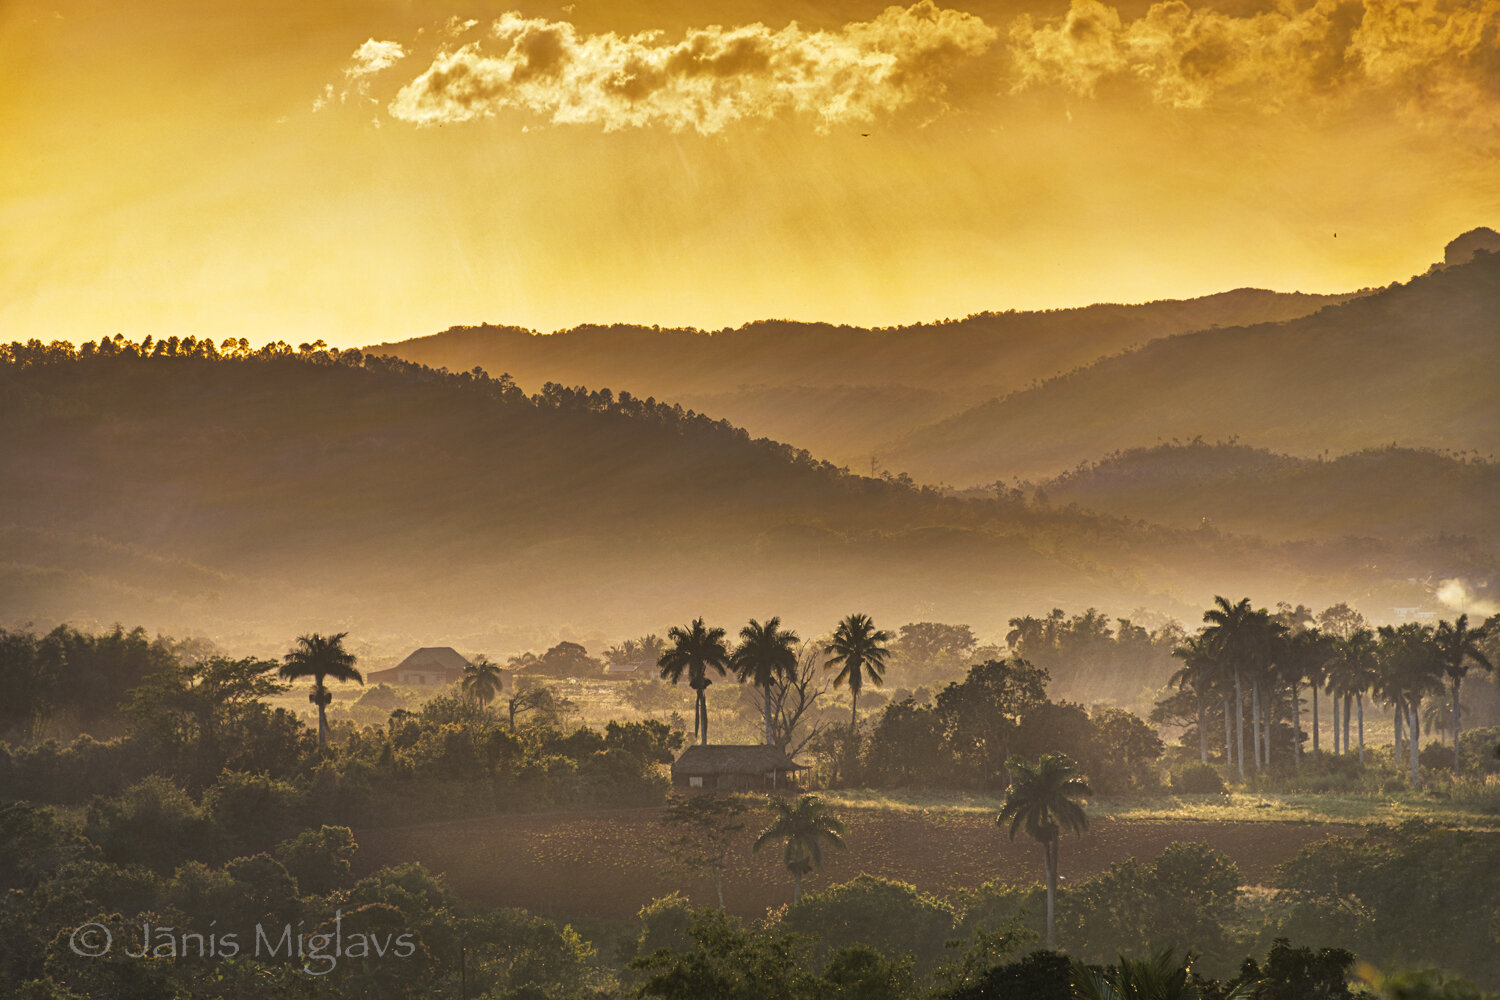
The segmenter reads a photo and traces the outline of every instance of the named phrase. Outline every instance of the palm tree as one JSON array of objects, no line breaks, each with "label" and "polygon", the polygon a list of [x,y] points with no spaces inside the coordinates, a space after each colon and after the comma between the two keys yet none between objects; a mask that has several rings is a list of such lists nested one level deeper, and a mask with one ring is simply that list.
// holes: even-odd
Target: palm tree
[{"label": "palm tree", "polygon": [[461,684],[461,689],[465,695],[487,706],[503,691],[504,676],[499,665],[492,662],[484,655],[478,655],[465,669]]},{"label": "palm tree", "polygon": [[1200,635],[1185,638],[1182,644],[1174,649],[1172,655],[1183,661],[1184,666],[1173,673],[1168,683],[1180,689],[1189,688],[1194,692],[1197,710],[1197,724],[1200,746],[1200,761],[1206,764],[1208,760],[1207,738],[1205,726],[1205,700],[1213,685],[1214,673],[1217,665],[1207,642]]},{"label": "palm tree", "polygon": [[673,626],[668,633],[668,639],[672,644],[658,659],[662,678],[677,684],[686,671],[690,687],[696,692],[694,732],[702,746],[708,743],[708,717],[706,705],[706,689],[712,682],[708,675],[709,668],[716,669],[721,676],[725,675],[729,662],[729,652],[724,642],[725,630],[721,628],[707,628],[701,616],[685,628]]},{"label": "palm tree", "polygon": [[[1271,641],[1276,630],[1267,610],[1253,610],[1248,597],[1232,604],[1224,596],[1216,596],[1214,607],[1204,613],[1203,620],[1207,625],[1202,634],[1216,655],[1223,657],[1231,666],[1234,676],[1237,755],[1240,779],[1244,782],[1243,695],[1241,685],[1242,677],[1249,676],[1253,694],[1259,690],[1263,673],[1269,669]],[[1258,696],[1255,700],[1254,736],[1256,745],[1256,767],[1260,766]]]},{"label": "palm tree", "polygon": [[333,698],[325,683],[328,678],[342,682],[353,681],[363,685],[362,675],[355,667],[356,658],[341,645],[348,633],[342,632],[328,637],[315,633],[299,637],[294,648],[285,655],[278,673],[283,680],[293,681],[312,676],[314,683],[308,699],[318,708],[318,743],[320,751],[325,745],[327,737],[326,707]]},{"label": "palm tree", "polygon": [[825,669],[842,666],[834,681],[835,688],[847,682],[852,696],[851,729],[857,729],[857,701],[866,676],[877,687],[881,686],[889,650],[880,644],[890,640],[891,636],[885,631],[875,629],[872,619],[867,615],[856,613],[845,618],[839,623],[829,644],[825,646],[825,653],[833,654],[824,664]]},{"label": "palm tree", "polygon": [[826,805],[819,797],[808,795],[791,802],[781,797],[769,797],[768,804],[774,820],[757,838],[752,849],[756,851],[772,841],[784,843],[784,865],[794,880],[794,904],[800,900],[802,878],[820,866],[824,844],[841,849],[845,846],[842,838],[847,832],[847,825],[827,811]]},{"label": "palm tree", "polygon": [[742,682],[750,681],[762,694],[764,713],[765,744],[771,745],[775,742],[772,723],[771,688],[779,679],[792,676],[796,670],[798,661],[797,646],[800,640],[795,632],[781,629],[779,617],[771,617],[763,625],[752,619],[740,632],[741,643],[731,657],[730,664]]},{"label": "palm tree", "polygon": [[1460,687],[1471,663],[1491,672],[1495,668],[1479,645],[1489,636],[1485,624],[1472,629],[1467,626],[1467,614],[1461,614],[1454,623],[1440,620],[1432,640],[1435,653],[1451,683],[1453,710],[1453,739],[1454,757],[1453,772],[1456,779],[1459,772],[1458,742],[1460,733]]},{"label": "palm tree", "polygon": [[1339,662],[1339,674],[1345,690],[1353,692],[1357,714],[1358,757],[1360,764],[1364,764],[1364,725],[1363,702],[1364,694],[1376,685],[1378,678],[1377,645],[1374,632],[1367,628],[1359,628],[1346,637],[1335,641]]},{"label": "palm tree", "polygon": [[1414,788],[1419,784],[1420,710],[1422,697],[1441,691],[1445,664],[1439,659],[1431,628],[1415,622],[1408,622],[1398,626],[1380,626],[1379,656],[1380,684],[1385,695],[1395,706],[1397,752],[1403,723],[1407,731],[1411,783]]},{"label": "palm tree", "polygon": [[1043,754],[1033,766],[1017,755],[1006,762],[1012,779],[996,823],[1003,826],[1010,821],[1009,837],[1014,840],[1018,830],[1024,826],[1026,833],[1044,847],[1047,903],[1047,949],[1055,949],[1054,918],[1060,836],[1065,829],[1081,832],[1087,828],[1087,817],[1083,807],[1075,798],[1092,794],[1085,780],[1077,776],[1075,764],[1063,754]]},{"label": "palm tree", "polygon": [[[1173,959],[1173,948],[1169,946],[1143,959],[1131,960],[1121,954],[1118,965],[1105,968],[1101,974],[1076,959],[1071,961],[1076,996],[1081,1000],[1201,1000],[1201,989],[1190,980],[1193,957],[1190,952],[1181,963]],[[1225,1000],[1246,1000],[1254,994],[1260,982],[1244,982],[1225,995]]]},{"label": "palm tree", "polygon": [[1317,648],[1315,634],[1305,629],[1297,629],[1283,634],[1276,643],[1276,666],[1274,672],[1277,683],[1285,686],[1288,692],[1293,724],[1292,742],[1294,763],[1299,767],[1302,754],[1301,707],[1301,687],[1307,672],[1309,662]]}]

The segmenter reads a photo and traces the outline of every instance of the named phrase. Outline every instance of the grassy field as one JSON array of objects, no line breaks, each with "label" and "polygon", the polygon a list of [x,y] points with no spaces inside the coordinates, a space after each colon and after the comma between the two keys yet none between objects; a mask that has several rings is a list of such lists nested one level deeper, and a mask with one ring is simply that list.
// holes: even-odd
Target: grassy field
[{"label": "grassy field", "polygon": [[[1100,798],[1089,803],[1091,817],[1133,822],[1166,822],[1327,824],[1359,826],[1424,818],[1447,825],[1471,829],[1500,829],[1500,785],[1492,784],[1481,786],[1459,786],[1443,792],[1448,798],[1409,792],[1367,796],[1358,794],[1232,792],[1222,795],[1180,795],[1112,800]],[[840,808],[996,815],[1002,802],[998,797],[951,792],[837,790],[819,793]]]}]

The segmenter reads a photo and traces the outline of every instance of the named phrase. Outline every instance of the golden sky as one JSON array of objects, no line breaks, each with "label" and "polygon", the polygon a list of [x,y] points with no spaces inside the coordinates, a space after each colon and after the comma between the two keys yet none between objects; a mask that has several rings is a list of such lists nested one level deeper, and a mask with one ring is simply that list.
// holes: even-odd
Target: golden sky
[{"label": "golden sky", "polygon": [[362,344],[488,321],[549,330],[592,321],[719,327],[771,316],[882,325],[996,310],[1191,296],[1241,286],[1331,292],[1401,280],[1426,268],[1450,238],[1477,225],[1500,226],[1500,0],[1165,3],[877,3],[687,2],[457,3],[433,0],[270,0],[246,4],[177,0],[5,0],[0,5],[0,337],[86,340],[116,332]]}]

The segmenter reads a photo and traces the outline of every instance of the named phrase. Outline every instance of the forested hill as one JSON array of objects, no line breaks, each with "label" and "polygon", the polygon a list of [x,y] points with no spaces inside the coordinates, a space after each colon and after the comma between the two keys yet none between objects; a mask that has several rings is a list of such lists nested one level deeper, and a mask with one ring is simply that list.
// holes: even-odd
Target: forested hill
[{"label": "forested hill", "polygon": [[1170,337],[977,407],[911,435],[886,449],[887,464],[923,480],[965,484],[1050,476],[1107,452],[1174,440],[1239,438],[1250,444],[1304,457],[1396,444],[1492,454],[1500,448],[1500,254],[1480,254],[1467,264],[1446,268],[1292,321],[1204,331]]},{"label": "forested hill", "polygon": [[1464,536],[1493,553],[1500,545],[1500,519],[1495,514],[1500,492],[1500,464],[1471,457],[1391,447],[1326,458],[1297,458],[1237,444],[1194,442],[1128,450],[1082,466],[1038,486],[1052,504],[1075,504],[1096,511],[1183,527],[1199,527],[1206,522],[1222,530],[1274,539],[1334,539],[1352,535],[1391,539],[1437,535]]},{"label": "forested hill", "polygon": [[987,313],[947,322],[874,330],[824,324],[769,321],[713,332],[628,326],[586,326],[550,334],[497,326],[457,327],[440,334],[368,348],[435,367],[509,372],[524,388],[534,391],[548,381],[613,388],[677,403],[730,420],[755,434],[793,442],[837,463],[866,468],[873,447],[984,400],[1161,336],[1215,326],[1279,320],[1305,315],[1350,296],[1317,296],[1242,289],[1195,299],[1135,305],[1102,305],[1042,312]]},{"label": "forested hill", "polygon": [[1222,588],[1328,602],[1377,592],[1408,601],[1408,576],[1465,571],[1463,551],[1283,549],[1191,532],[1169,531],[1004,499],[960,500],[895,482],[857,477],[719,422],[611,392],[549,388],[527,397],[505,378],[443,374],[391,359],[275,348],[223,360],[202,344],[173,341],[144,358],[126,345],[0,349],[0,601],[6,621],[140,622],[174,630],[285,637],[291,629],[339,629],[503,648],[505,630],[599,627],[621,635],[706,613],[723,621],[781,613],[810,635],[854,609],[909,622],[936,613],[997,630],[1010,615],[1059,606],[1192,610]]}]

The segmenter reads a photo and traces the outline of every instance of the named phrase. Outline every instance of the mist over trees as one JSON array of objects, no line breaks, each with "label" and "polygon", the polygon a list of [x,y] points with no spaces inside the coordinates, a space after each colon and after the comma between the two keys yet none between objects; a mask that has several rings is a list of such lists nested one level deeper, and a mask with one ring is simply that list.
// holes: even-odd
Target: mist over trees
[{"label": "mist over trees", "polygon": [[[1148,960],[1219,997],[1238,987],[1244,995],[1343,996],[1358,955],[1390,967],[1434,964],[1486,984],[1500,981],[1488,932],[1497,916],[1483,873],[1497,867],[1495,835],[1420,820],[1310,844],[1252,894],[1235,862],[1206,844],[1188,842],[1082,874],[1049,849],[1037,881],[991,882],[949,897],[868,873],[842,883],[805,885],[832,853],[857,857],[864,814],[814,798],[698,797],[669,800],[662,770],[685,745],[685,733],[658,719],[576,726],[542,710],[510,720],[503,701],[464,684],[358,724],[348,703],[328,705],[328,736],[320,741],[316,710],[299,716],[272,702],[304,696],[280,676],[280,664],[119,629],[99,634],[0,633],[4,677],[36,676],[52,694],[0,750],[0,878],[8,889],[0,919],[14,933],[0,957],[0,987],[43,984],[57,996],[181,989],[229,1000],[245,982],[292,976],[306,958],[233,962],[96,963],[62,947],[47,928],[99,924],[124,941],[148,926],[301,920],[348,935],[412,932],[413,963],[333,963],[321,988],[331,997],[368,995],[374,975],[384,996],[458,996],[466,990],[564,997],[763,995],[769,982],[808,1000],[852,985],[890,999],[979,997],[999,983],[1028,983],[1033,996],[1068,996],[1082,963],[1105,982]],[[978,662],[922,703],[905,696],[857,719],[836,710],[834,728],[863,731],[856,773],[867,788],[969,786],[1005,792],[999,818],[1047,844],[1088,820],[1096,799],[1145,803],[1160,795],[1163,776],[1199,766],[1199,736],[1187,725],[1176,750],[1132,712],[1051,700],[1048,671],[1018,655],[1108,645],[1119,637],[1095,611],[1015,619],[1012,656]],[[1378,739],[1283,753],[1277,739],[1307,736],[1285,694],[1294,676],[1329,705],[1361,697],[1427,723],[1412,700],[1487,686],[1500,622],[1441,621],[1372,631],[1349,606],[1264,608],[1223,597],[1195,636],[1178,635],[1183,677],[1179,694],[1224,703],[1224,666],[1240,668],[1240,713],[1261,705],[1243,728],[1271,734],[1249,765],[1234,743],[1214,744],[1208,757],[1232,778],[1243,761],[1249,789],[1316,788],[1330,777],[1403,784],[1408,748]],[[361,862],[358,831],[511,811],[595,810],[667,803],[662,840],[674,871],[714,880],[719,907],[697,910],[681,895],[650,902],[618,944],[586,940],[574,926],[509,908],[475,908],[420,863],[374,869]],[[1481,774],[1500,772],[1500,705],[1474,712],[1458,774],[1426,744],[1412,784],[1482,796]],[[903,664],[983,654],[966,627],[923,622],[900,629],[882,678],[891,690]],[[793,903],[752,922],[731,917],[756,842],[779,855]],[[149,663],[106,712],[98,692],[65,682],[81,664],[108,674]],[[60,725],[81,726],[87,704],[110,740],[83,735],[66,745],[44,738]],[[829,686],[838,666],[816,647],[770,687],[809,664]],[[1444,977],[1400,975],[1378,988],[1396,993]],[[293,656],[321,646],[307,636],[287,643]],[[1067,954],[1031,950],[1051,933]],[[44,651],[65,641],[79,664]],[[567,684],[537,671],[525,686]],[[1348,730],[1348,708],[1339,718],[1324,734]],[[1318,641],[1316,658],[1297,636]],[[1453,925],[1455,905],[1471,918]]]},{"label": "mist over trees", "polygon": [[[271,633],[273,622],[309,632],[331,619],[370,633],[427,631],[435,619],[468,634],[494,629],[497,609],[537,630],[562,624],[584,605],[597,626],[627,633],[660,620],[641,609],[689,592],[722,621],[757,606],[802,608],[792,627],[846,612],[842,594],[858,593],[869,612],[887,619],[908,610],[914,591],[979,629],[1000,630],[1003,610],[1035,602],[1038,588],[1072,606],[1141,607],[1167,588],[1189,593],[1223,572],[1269,590],[1371,587],[1368,566],[1382,566],[1377,586],[1391,603],[1425,600],[1427,576],[1479,578],[1486,554],[1469,546],[1359,540],[1290,549],[1195,530],[1167,529],[1004,495],[962,498],[888,478],[858,475],[679,407],[623,394],[550,385],[527,397],[506,377],[446,373],[354,352],[187,341],[132,344],[120,339],[84,345],[13,345],[0,350],[0,420],[7,432],[0,479],[0,591],[13,622],[60,620],[76,607],[110,608],[174,631]],[[724,556],[711,565],[694,555],[708,548]],[[911,568],[899,575],[879,571],[894,561]]]}]

